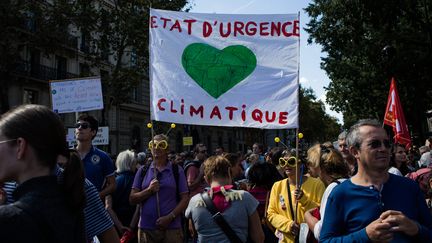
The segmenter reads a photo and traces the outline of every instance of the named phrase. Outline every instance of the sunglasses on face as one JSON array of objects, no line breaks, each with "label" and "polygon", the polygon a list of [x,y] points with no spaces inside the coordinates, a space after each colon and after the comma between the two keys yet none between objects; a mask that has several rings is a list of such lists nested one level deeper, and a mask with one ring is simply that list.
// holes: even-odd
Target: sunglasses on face
[{"label": "sunglasses on face", "polygon": [[373,140],[368,143],[368,146],[373,149],[375,149],[380,148],[383,144],[385,148],[388,149],[391,147],[389,140],[385,139],[386,140]]},{"label": "sunglasses on face", "polygon": [[287,167],[285,166],[291,167],[295,167],[297,162],[297,159],[295,157],[291,157],[287,159],[286,159],[282,157],[280,158],[279,159],[279,165],[282,167]]},{"label": "sunglasses on face", "polygon": [[160,141],[150,141],[148,145],[149,149],[154,149],[152,148],[159,149],[166,149],[168,146],[168,144],[166,140],[162,140]]},{"label": "sunglasses on face", "polygon": [[77,129],[82,128],[80,129],[85,129],[90,128],[90,124],[88,123],[81,123],[79,122],[77,123],[73,126]]}]

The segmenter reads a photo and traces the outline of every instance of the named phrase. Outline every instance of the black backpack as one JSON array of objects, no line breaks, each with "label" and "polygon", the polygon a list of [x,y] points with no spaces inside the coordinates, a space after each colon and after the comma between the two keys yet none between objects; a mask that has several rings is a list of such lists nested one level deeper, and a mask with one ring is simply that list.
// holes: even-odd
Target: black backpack
[{"label": "black backpack", "polygon": [[184,171],[186,175],[188,169],[193,166],[193,167],[200,168],[200,167],[202,163],[201,161],[196,160],[192,160],[190,161],[186,161],[184,165]]}]

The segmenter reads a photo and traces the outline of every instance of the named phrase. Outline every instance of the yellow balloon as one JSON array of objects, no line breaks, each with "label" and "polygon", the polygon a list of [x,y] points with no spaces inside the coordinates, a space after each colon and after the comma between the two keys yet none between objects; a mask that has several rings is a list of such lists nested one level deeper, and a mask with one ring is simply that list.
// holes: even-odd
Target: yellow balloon
[{"label": "yellow balloon", "polygon": [[152,123],[148,123],[147,126],[148,128],[152,128]]},{"label": "yellow balloon", "polygon": [[278,143],[280,142],[280,138],[279,137],[275,137],[274,140],[277,144]]},{"label": "yellow balloon", "polygon": [[298,138],[301,139],[303,138],[303,134],[302,133],[298,133]]},{"label": "yellow balloon", "polygon": [[173,130],[176,126],[176,124],[172,123],[171,126],[171,127]]}]

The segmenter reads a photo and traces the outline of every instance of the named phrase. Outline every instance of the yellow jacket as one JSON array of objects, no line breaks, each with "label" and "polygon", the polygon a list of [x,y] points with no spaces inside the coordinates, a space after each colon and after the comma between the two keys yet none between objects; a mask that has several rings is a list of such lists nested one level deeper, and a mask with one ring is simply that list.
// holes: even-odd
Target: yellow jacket
[{"label": "yellow jacket", "polygon": [[[284,235],[283,240],[279,242],[294,242],[294,236],[290,233],[290,229],[293,224],[293,220],[291,213],[288,195],[288,191],[287,187],[288,183],[288,178],[275,183],[272,188],[267,211],[267,217],[270,223],[279,231]],[[302,186],[303,193],[304,193],[298,204],[297,213],[297,224],[304,222],[304,215],[307,210],[320,206],[321,199],[325,189],[324,184],[318,179],[307,176]],[[295,213],[296,202],[294,197],[295,185],[290,185],[290,189],[292,196],[291,198]]]}]

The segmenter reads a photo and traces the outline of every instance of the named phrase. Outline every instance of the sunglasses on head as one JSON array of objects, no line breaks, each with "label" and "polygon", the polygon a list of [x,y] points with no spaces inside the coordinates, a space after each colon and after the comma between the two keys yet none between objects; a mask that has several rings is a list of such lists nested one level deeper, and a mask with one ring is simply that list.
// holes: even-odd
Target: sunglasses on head
[{"label": "sunglasses on head", "polygon": [[388,139],[383,139],[385,140],[380,141],[382,140],[371,140],[368,144],[369,147],[373,149],[375,149],[380,148],[383,144],[385,148],[388,149],[391,147],[390,142]]},{"label": "sunglasses on head", "polygon": [[324,154],[330,153],[330,148],[327,147],[323,145],[320,145],[320,149],[321,149],[320,154],[321,158]]},{"label": "sunglasses on head", "polygon": [[168,144],[166,140],[162,140],[160,141],[150,141],[148,145],[149,149],[154,149],[152,148],[159,149],[166,149],[168,146]]},{"label": "sunglasses on head", "polygon": [[76,127],[74,128],[80,129],[78,128],[85,129],[90,128],[90,124],[88,123],[81,123],[79,122],[74,125]]},{"label": "sunglasses on head", "polygon": [[280,158],[279,159],[279,165],[282,167],[287,167],[285,166],[291,167],[295,167],[297,162],[297,159],[295,157],[291,157],[287,159],[286,159],[282,157]]}]

